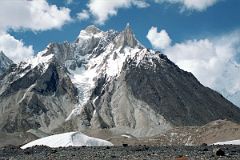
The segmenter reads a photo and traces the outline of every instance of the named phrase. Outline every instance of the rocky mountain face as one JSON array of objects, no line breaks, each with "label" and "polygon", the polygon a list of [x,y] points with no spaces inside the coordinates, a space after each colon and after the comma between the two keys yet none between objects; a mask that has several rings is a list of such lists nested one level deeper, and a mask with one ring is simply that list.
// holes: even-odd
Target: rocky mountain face
[{"label": "rocky mountain face", "polygon": [[71,111],[73,107],[77,102],[77,91],[71,82],[63,67],[56,62],[53,57],[47,56],[49,57],[44,57],[46,60],[46,62],[37,63],[37,64],[21,63],[18,65],[12,66],[8,72],[0,78],[0,104],[1,108],[0,113],[0,125],[1,131],[9,133],[20,132],[25,132],[31,129],[41,129],[42,131],[49,132],[53,129],[60,125],[65,121],[66,117]]},{"label": "rocky mountain face", "polygon": [[9,68],[12,63],[13,65],[13,61],[8,58],[1,50],[0,53],[0,75],[1,75]]},{"label": "rocky mountain face", "polygon": [[[161,55],[148,55],[144,57],[143,61],[137,67],[135,62],[131,62],[129,67],[126,73],[125,79],[134,96],[134,97],[147,103],[156,112],[160,113],[167,121],[172,123],[175,126],[186,126],[203,125],[211,121],[218,119],[228,119],[234,121],[239,121],[239,109],[234,106],[228,101],[224,99],[221,95],[214,91],[200,84],[196,78],[190,73],[184,71],[180,69],[175,65],[165,56],[160,54]],[[150,59],[153,63],[151,64],[145,62]],[[154,69],[150,66],[155,65]],[[227,107],[228,113],[225,112]]]},{"label": "rocky mountain face", "polygon": [[[112,81],[103,86],[100,93],[93,93],[94,105],[91,101],[87,106],[93,105],[93,117],[87,117],[92,120],[89,122],[91,127],[102,128],[116,128],[124,126],[136,130],[130,133],[136,136],[152,135],[170,128],[174,126],[199,126],[218,119],[227,119],[232,121],[239,122],[239,108],[235,107],[232,103],[225,99],[218,93],[200,84],[193,75],[180,69],[174,64],[164,55],[157,53],[152,53],[144,49],[139,52],[136,56],[126,62],[120,75]],[[143,55],[142,59],[138,59],[140,55]],[[84,114],[89,115],[89,112]]]},{"label": "rocky mountain face", "polygon": [[94,26],[90,26],[81,31],[75,42],[71,43],[65,42],[61,44],[55,43],[49,44],[47,48],[41,52],[34,58],[26,62],[11,66],[7,73],[0,77],[0,130],[4,133],[12,133],[38,132],[50,134],[56,132],[60,132],[76,130],[86,131],[106,129],[113,134],[128,133],[138,137],[144,137],[163,133],[176,126],[188,126],[203,125],[211,121],[219,119],[227,119],[236,122],[240,122],[240,109],[235,106],[218,93],[200,84],[196,78],[190,73],[182,70],[172,62],[164,54],[147,49],[138,42],[133,33],[129,24],[122,32],[111,30],[104,32]]}]

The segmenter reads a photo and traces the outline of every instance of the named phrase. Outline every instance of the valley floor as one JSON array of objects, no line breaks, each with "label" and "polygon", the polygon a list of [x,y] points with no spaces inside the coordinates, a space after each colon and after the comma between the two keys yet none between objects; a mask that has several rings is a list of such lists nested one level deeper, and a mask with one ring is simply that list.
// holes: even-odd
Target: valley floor
[{"label": "valley floor", "polygon": [[[79,147],[57,148],[51,148],[42,146],[30,148],[23,150],[22,151],[19,147],[11,146],[0,148],[0,160],[7,159],[16,160],[28,160],[59,159],[70,159],[75,160],[81,159],[81,160],[104,159],[125,159],[154,160],[201,160],[207,160],[211,159],[214,160],[218,159],[223,160],[227,159],[238,160],[240,159],[240,146],[229,145],[219,146],[207,146],[201,145],[203,146],[126,146],[104,147]],[[222,154],[225,156],[219,156]]]}]

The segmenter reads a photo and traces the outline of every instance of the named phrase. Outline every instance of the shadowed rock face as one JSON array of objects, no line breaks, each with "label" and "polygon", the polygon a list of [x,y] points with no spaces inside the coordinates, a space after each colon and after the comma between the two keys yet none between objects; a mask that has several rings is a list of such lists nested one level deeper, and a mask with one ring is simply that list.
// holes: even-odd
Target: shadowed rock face
[{"label": "shadowed rock face", "polygon": [[0,52],[0,75],[1,75],[5,72],[6,72],[8,68],[9,70],[10,65],[13,64],[13,61],[8,58],[1,50]]},{"label": "shadowed rock face", "polygon": [[[126,127],[131,128],[124,131],[134,135],[135,136],[148,136],[163,132],[175,126],[199,126],[218,119],[227,119],[236,122],[240,122],[240,109],[235,106],[218,93],[202,85],[191,73],[183,71],[166,57],[166,56],[159,53],[151,53],[146,50],[143,59],[137,60],[138,56],[128,60],[124,65],[120,76],[106,84],[104,79],[100,80],[92,96],[93,101],[90,101],[89,104],[93,104],[95,111],[87,112],[81,115],[88,115],[88,119],[90,119],[91,127],[96,128],[117,128]],[[129,131],[132,129],[137,130],[138,133]],[[148,127],[148,131],[144,130]]]},{"label": "shadowed rock face", "polygon": [[[167,57],[163,55],[159,55],[159,58],[153,59],[154,67],[151,68],[152,64],[145,63],[141,63],[137,66],[132,62],[126,66],[126,82],[133,94],[136,98],[145,102],[155,111],[161,114],[168,121],[175,125],[179,126],[183,126],[202,125],[214,120],[221,119],[226,119],[231,120],[236,122],[240,122],[240,110],[218,93],[200,84],[198,80],[190,73],[184,71],[180,69],[170,61]],[[145,59],[147,62],[147,57]]]},{"label": "shadowed rock face", "polygon": [[58,74],[56,66],[54,64],[50,64],[50,65],[45,73],[43,74],[44,78],[45,79],[39,79],[37,83],[37,86],[33,88],[34,91],[40,94],[45,95],[50,95],[57,91],[57,88],[59,84],[59,74]]},{"label": "shadowed rock face", "polygon": [[[19,68],[12,68],[6,76],[2,77],[0,83],[5,85],[1,85],[0,90],[1,91],[0,98],[0,104],[1,108],[0,113],[0,123],[1,131],[9,133],[20,132],[24,132],[30,129],[40,129],[46,132],[51,132],[55,128],[62,124],[77,102],[77,91],[76,89],[62,67],[54,60],[49,64],[44,72],[42,71],[44,67],[40,65],[34,68],[29,70],[22,76],[18,77],[19,73],[24,72]],[[16,77],[13,80],[11,77],[12,76]],[[10,82],[9,79],[12,79]]]}]

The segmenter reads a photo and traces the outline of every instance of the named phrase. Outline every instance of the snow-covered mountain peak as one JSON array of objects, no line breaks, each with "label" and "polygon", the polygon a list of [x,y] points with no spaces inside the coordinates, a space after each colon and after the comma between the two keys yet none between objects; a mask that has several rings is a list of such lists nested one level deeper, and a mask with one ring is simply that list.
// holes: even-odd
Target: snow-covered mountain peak
[{"label": "snow-covered mountain peak", "polygon": [[69,77],[73,85],[77,88],[78,94],[78,103],[69,115],[66,120],[69,120],[83,112],[83,108],[89,101],[93,101],[99,95],[95,93],[96,88],[100,88],[117,79],[121,74],[126,63],[133,62],[131,65],[142,66],[155,70],[156,66],[167,59],[158,52],[157,52],[144,48],[137,40],[130,26],[128,24],[122,32],[118,32],[113,30],[105,31],[101,31],[94,26],[90,26],[81,31],[77,41],[73,43],[65,42],[61,44],[57,43],[52,43],[43,51],[24,66],[31,65],[31,68],[40,65],[44,72],[48,67],[50,62],[54,60],[61,66],[66,69],[66,73]]},{"label": "snow-covered mountain peak", "polygon": [[103,32],[99,30],[100,31],[96,30],[94,31],[86,30],[82,30],[82,32],[81,30],[77,40],[77,43],[81,43],[83,40],[87,40],[93,38],[98,38],[103,37]]},{"label": "snow-covered mountain peak", "polygon": [[144,54],[153,53],[145,48],[137,41],[133,32],[129,24],[128,24],[122,32],[118,32],[113,30],[102,31],[94,26],[90,26],[80,32],[78,39],[74,43],[70,43],[66,42],[61,44],[55,43],[50,44],[47,48],[43,53],[42,56],[48,56],[53,55],[56,59],[60,65],[64,66],[68,71],[68,73],[72,82],[78,90],[79,99],[79,103],[69,116],[67,119],[68,120],[77,115],[81,113],[81,109],[90,99],[92,95],[94,90],[98,84],[99,79],[103,80],[107,83],[113,80],[119,76],[122,70],[123,66],[128,59],[133,59],[134,57],[139,60],[143,58]]},{"label": "snow-covered mountain peak", "polygon": [[100,29],[93,25],[89,25],[91,26],[86,27],[84,31],[85,31],[90,34],[96,34],[102,32]]},{"label": "snow-covered mountain peak", "polygon": [[53,60],[54,60],[54,54],[44,55],[45,51],[42,51],[35,56],[30,58],[26,61],[23,61],[18,64],[11,69],[11,74],[13,77],[12,82],[17,81],[17,80],[22,78],[30,73],[34,71],[37,71],[39,74],[40,75],[44,74]]},{"label": "snow-covered mountain peak", "polygon": [[43,56],[43,53],[45,52],[37,54],[34,58],[30,59],[27,61],[27,66],[28,64],[31,65],[31,68],[34,68],[39,65],[44,65],[49,64],[52,60],[54,56],[55,55],[51,54]]},{"label": "snow-covered mountain peak", "polygon": [[100,29],[93,25],[91,25],[85,28],[86,29],[81,30],[77,38],[76,43],[83,43],[87,41],[90,41],[92,39],[98,39],[103,37],[107,35],[104,34],[106,33],[100,30]]},{"label": "snow-covered mountain peak", "polygon": [[78,90],[78,99],[79,103],[67,119],[71,119],[75,115],[81,113],[81,109],[90,99],[93,93],[93,91],[98,85],[100,79],[104,80],[104,84],[110,82],[120,76],[124,65],[127,61],[131,60],[135,60],[137,65],[140,63],[154,64],[152,59],[160,57],[153,51],[146,49],[137,41],[133,32],[129,24],[128,24],[122,32],[118,32],[113,30],[106,31],[102,31],[94,26],[90,26],[85,29],[81,31],[77,41],[73,43],[66,42],[62,43],[53,43],[49,44],[45,50],[39,53],[32,59],[28,61],[21,68],[26,68],[29,66],[31,67],[22,74],[27,73],[29,69],[32,69],[38,66],[41,68],[41,73],[45,72],[51,62],[56,60],[57,63],[66,69],[67,73],[70,78],[72,82]]},{"label": "snow-covered mountain peak", "polygon": [[0,77],[0,104],[1,130],[8,133],[21,132],[25,132],[31,129],[36,129],[47,133],[51,133],[68,130],[83,129],[109,128],[109,131],[125,133],[140,137],[162,133],[173,126],[187,126],[202,125],[217,119],[227,119],[240,122],[240,110],[217,93],[201,85],[193,75],[180,69],[164,55],[158,51],[154,51],[146,48],[139,43],[135,36],[129,24],[121,33],[113,30],[101,31],[93,26],[88,27],[80,33],[78,40],[74,42],[54,43],[49,44],[47,48],[28,61],[16,65],[12,65],[8,71]]}]

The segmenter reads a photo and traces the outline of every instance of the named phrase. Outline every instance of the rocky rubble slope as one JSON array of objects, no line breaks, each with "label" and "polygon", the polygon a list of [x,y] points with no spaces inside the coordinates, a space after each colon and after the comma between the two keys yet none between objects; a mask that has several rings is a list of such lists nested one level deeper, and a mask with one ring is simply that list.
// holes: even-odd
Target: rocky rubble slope
[{"label": "rocky rubble slope", "polygon": [[17,147],[12,146],[0,148],[0,159],[24,160],[28,160],[55,159],[53,160],[70,159],[76,160],[80,159],[85,160],[94,159],[92,160],[104,159],[108,160],[109,159],[130,160],[135,159],[144,160],[142,159],[149,160],[192,160],[190,159],[199,160],[229,160],[238,160],[240,156],[240,147],[228,145],[229,146],[197,146],[193,147],[185,146],[142,146],[108,147],[78,147],[58,148],[54,149],[42,146],[30,148],[22,150]]}]

